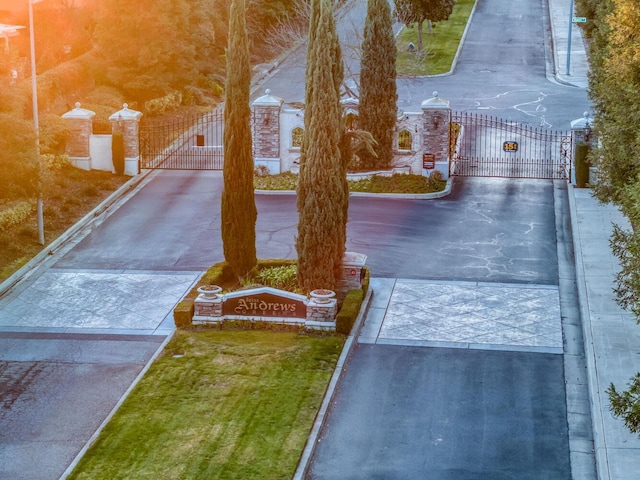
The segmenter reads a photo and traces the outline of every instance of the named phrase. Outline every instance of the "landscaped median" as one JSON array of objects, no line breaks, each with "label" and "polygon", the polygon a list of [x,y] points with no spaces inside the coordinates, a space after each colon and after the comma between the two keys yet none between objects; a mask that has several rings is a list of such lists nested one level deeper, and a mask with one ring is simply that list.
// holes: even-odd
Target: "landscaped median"
[{"label": "landscaped median", "polygon": [[[243,288],[232,283],[229,266],[222,262],[211,267],[177,307],[174,314],[179,329],[76,466],[68,479],[261,479],[290,479],[294,474],[346,340],[346,336],[338,333],[289,331],[290,325],[278,330],[278,325],[261,322],[238,322],[194,328],[190,321],[199,285],[222,284],[226,289]],[[255,278],[282,288],[291,288],[295,275],[295,260],[264,260],[259,262]],[[362,290],[350,290],[342,301],[336,321],[338,331],[349,332],[360,310],[369,281],[369,272],[365,269]]]},{"label": "landscaped median", "polygon": [[475,0],[457,0],[452,13],[448,20],[436,23],[431,34],[427,33],[427,21],[423,25],[423,51],[419,52],[415,49],[410,49],[409,44],[417,45],[418,34],[416,24],[403,28],[397,38],[396,46],[398,50],[397,65],[398,76],[418,76],[447,74],[452,72],[456,55],[461,45],[466,27],[475,5]]},{"label": "landscaped median", "polygon": [[287,332],[211,330],[205,331],[185,331],[179,330],[92,445],[68,479],[144,479],[291,479],[344,343],[344,337],[337,335],[314,336]]}]

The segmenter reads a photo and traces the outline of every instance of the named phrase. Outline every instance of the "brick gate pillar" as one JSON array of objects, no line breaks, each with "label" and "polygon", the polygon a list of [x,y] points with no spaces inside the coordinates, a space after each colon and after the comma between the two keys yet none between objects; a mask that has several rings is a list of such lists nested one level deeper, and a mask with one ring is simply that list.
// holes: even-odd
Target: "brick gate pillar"
[{"label": "brick gate pillar", "polygon": [[450,155],[450,133],[451,111],[449,101],[439,97],[437,92],[433,92],[433,97],[422,102],[423,120],[422,167],[422,174],[427,177],[435,170],[441,172],[444,179],[448,179],[449,175]]},{"label": "brick gate pillar", "polygon": [[268,88],[264,95],[255,100],[252,104],[253,113],[252,132],[253,140],[254,162],[255,166],[265,166],[271,175],[281,173],[280,156],[280,114],[283,102],[282,98],[272,96]]},{"label": "brick gate pillar", "polygon": [[140,171],[139,164],[140,159],[139,138],[139,124],[142,113],[128,108],[128,104],[125,103],[120,111],[116,112],[109,117],[112,127],[112,134],[119,133],[123,134],[125,163],[124,170],[124,174],[131,176],[137,175]]},{"label": "brick gate pillar", "polygon": [[92,165],[90,149],[90,137],[92,133],[92,120],[95,115],[95,112],[81,108],[81,104],[77,102],[74,109],[62,115],[68,127],[70,132],[65,151],[73,165],[78,168],[89,171],[92,169]]}]

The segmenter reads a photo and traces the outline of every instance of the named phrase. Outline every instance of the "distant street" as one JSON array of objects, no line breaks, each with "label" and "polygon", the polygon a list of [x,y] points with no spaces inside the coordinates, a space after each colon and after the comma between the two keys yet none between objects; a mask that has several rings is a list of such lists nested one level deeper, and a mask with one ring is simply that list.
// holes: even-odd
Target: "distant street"
[{"label": "distant street", "polygon": [[[437,91],[441,97],[450,101],[452,109],[492,115],[509,120],[560,130],[568,129],[571,121],[582,116],[583,112],[590,109],[590,102],[584,89],[558,84],[553,78],[553,66],[550,29],[546,1],[529,2],[506,0],[477,1],[474,18],[453,75],[424,78],[398,78],[398,108],[407,111],[420,111],[420,103]],[[272,76],[260,88],[256,94],[261,94],[267,88],[287,102],[302,102],[304,98],[304,63],[307,47],[302,47],[291,57],[285,60]],[[360,32],[366,15],[366,1],[356,1],[340,18],[338,28],[343,44],[343,55],[347,64],[346,75],[352,72],[357,76],[357,55],[355,51],[361,39]]]}]

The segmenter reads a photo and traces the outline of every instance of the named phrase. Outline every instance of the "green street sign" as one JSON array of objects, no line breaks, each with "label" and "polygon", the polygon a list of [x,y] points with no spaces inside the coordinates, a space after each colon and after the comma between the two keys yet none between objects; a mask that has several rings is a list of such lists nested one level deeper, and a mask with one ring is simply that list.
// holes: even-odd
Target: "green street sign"
[{"label": "green street sign", "polygon": [[572,17],[572,22],[575,23],[586,23],[587,20],[586,17]]}]

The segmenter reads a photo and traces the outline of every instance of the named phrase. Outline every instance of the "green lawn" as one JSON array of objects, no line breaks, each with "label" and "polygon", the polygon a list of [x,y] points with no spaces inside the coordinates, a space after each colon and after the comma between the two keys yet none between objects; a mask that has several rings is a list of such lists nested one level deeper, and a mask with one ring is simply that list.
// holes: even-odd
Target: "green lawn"
[{"label": "green lawn", "polygon": [[417,51],[409,52],[408,46],[411,41],[417,48],[417,29],[415,24],[409,28],[405,27],[397,38],[398,55],[397,60],[397,72],[399,76],[414,76],[442,74],[450,71],[463,33],[474,4],[476,0],[458,0],[449,19],[446,21],[435,24],[431,35],[427,33],[427,22],[423,23],[423,51],[421,55]]},{"label": "green lawn", "polygon": [[338,336],[312,336],[285,332],[208,330],[201,332],[177,331],[159,359],[154,363],[80,462],[68,479],[154,479],[244,479],[291,479],[345,340]]}]

